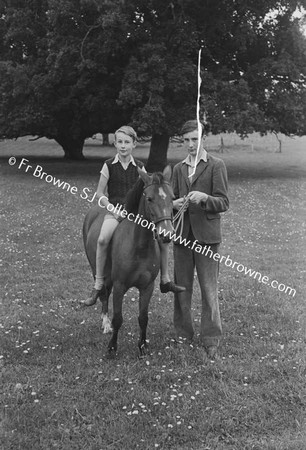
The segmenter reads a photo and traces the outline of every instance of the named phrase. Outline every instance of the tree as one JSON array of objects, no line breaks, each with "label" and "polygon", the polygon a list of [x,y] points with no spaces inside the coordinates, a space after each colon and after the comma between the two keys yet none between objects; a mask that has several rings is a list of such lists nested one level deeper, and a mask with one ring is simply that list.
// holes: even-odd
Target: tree
[{"label": "tree", "polygon": [[201,108],[212,124],[214,133],[233,131],[245,136],[254,131],[265,133],[271,131],[300,134],[305,133],[305,81],[306,71],[305,38],[301,31],[298,20],[293,14],[297,9],[306,6],[306,1],[271,0],[247,1],[210,0],[199,2],[195,0],[179,0],[166,3],[160,0],[137,0],[133,5],[135,29],[131,35],[130,41],[133,45],[130,59],[124,75],[119,101],[123,108],[132,107],[132,121],[144,132],[153,135],[148,165],[149,169],[161,168],[165,163],[169,136],[177,133],[182,123],[190,117],[195,117],[197,80],[196,69],[198,50],[202,47],[202,89]]},{"label": "tree", "polygon": [[[66,0],[30,1],[19,0],[9,3],[5,8],[2,4],[1,29],[4,44],[1,50],[0,75],[2,81],[0,89],[0,132],[2,137],[11,138],[27,135],[45,136],[56,140],[62,147],[67,158],[81,159],[84,139],[98,132],[107,133],[129,119],[115,101],[119,94],[121,73],[124,60],[120,52],[116,53],[116,42],[108,42],[108,24],[103,22],[106,16],[101,12],[103,7],[107,10],[109,2],[101,2],[99,7],[94,1],[70,1]],[[96,33],[94,40],[86,40],[89,34],[94,35],[98,28],[103,29],[102,33]]]},{"label": "tree", "polygon": [[287,134],[305,134],[305,80],[306,72],[305,39],[293,13],[299,8],[306,7],[306,0],[208,0],[201,2],[197,0],[58,0],[29,1],[16,0],[7,2],[0,19],[1,51],[0,75],[3,82],[0,88],[0,135],[14,137],[27,133],[54,138],[62,145],[68,157],[81,157],[84,138],[98,132],[107,133],[112,132],[123,123],[129,123],[137,129],[139,134],[152,136],[148,170],[160,169],[165,166],[169,137],[178,133],[183,121],[196,116],[198,50],[202,47],[202,89],[201,108],[213,125],[213,132],[236,131],[243,136],[254,131],[281,131]]},{"label": "tree", "polygon": [[301,32],[298,22],[293,20],[289,14],[284,14],[278,19],[273,35],[270,29],[270,36],[269,40],[272,54],[255,62],[248,71],[246,75],[252,96],[256,97],[259,108],[263,111],[265,120],[262,123],[262,127],[257,127],[259,131],[270,131],[276,133],[280,132],[289,135],[302,135],[306,133],[306,63],[305,52],[306,38]]},{"label": "tree", "polygon": [[180,2],[165,2],[161,0],[142,0],[134,2],[133,6],[129,5],[129,13],[135,26],[131,32],[128,45],[132,54],[125,71],[118,103],[125,109],[132,109],[131,119],[141,134],[152,135],[151,146],[147,169],[151,171],[163,168],[166,163],[167,150],[170,136],[176,134],[182,123],[189,118],[195,115],[195,107],[197,95],[197,68],[198,34],[191,29]]}]

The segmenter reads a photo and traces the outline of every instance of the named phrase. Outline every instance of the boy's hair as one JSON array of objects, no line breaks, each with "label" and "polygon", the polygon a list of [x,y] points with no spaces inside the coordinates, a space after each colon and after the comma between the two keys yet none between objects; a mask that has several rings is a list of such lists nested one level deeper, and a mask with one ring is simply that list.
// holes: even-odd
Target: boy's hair
[{"label": "boy's hair", "polygon": [[[184,123],[181,129],[180,134],[183,135],[190,132],[194,131],[198,129],[198,121],[196,120],[188,120],[188,121]],[[200,122],[200,123],[202,130],[202,136],[210,131],[211,126],[210,125],[208,122],[204,124]]]},{"label": "boy's hair", "polygon": [[121,126],[120,128],[116,130],[114,134],[115,134],[115,139],[118,132],[121,132],[129,136],[133,139],[133,143],[134,142],[137,140],[137,134],[135,130],[130,126]]}]

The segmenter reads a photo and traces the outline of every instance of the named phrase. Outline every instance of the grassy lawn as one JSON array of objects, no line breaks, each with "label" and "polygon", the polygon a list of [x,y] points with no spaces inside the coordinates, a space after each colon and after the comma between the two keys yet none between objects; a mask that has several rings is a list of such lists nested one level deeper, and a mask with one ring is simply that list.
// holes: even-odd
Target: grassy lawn
[{"label": "grassy lawn", "polygon": [[[124,324],[119,335],[119,356],[111,361],[104,356],[110,336],[101,333],[100,306],[84,309],[78,307],[80,301],[90,293],[92,278],[83,248],[81,235],[82,221],[91,204],[80,197],[83,187],[95,191],[103,155],[112,155],[112,148],[103,152],[95,142],[87,142],[85,153],[88,158],[85,162],[68,162],[61,159],[62,153],[51,141],[30,142],[25,138],[20,140],[0,142],[1,229],[0,248],[1,285],[0,312],[0,450],[100,449],[257,450],[306,450],[305,281],[305,195],[306,155],[301,142],[285,145],[282,155],[257,144],[254,151],[234,147],[220,156],[225,160],[229,172],[231,209],[224,216],[222,254],[243,265],[296,290],[295,296],[279,291],[225,265],[220,266],[220,301],[224,332],[218,358],[211,362],[198,345],[198,335],[192,346],[173,341],[172,318],[173,300],[171,295],[160,295],[157,282],[151,302],[148,333],[152,355],[142,360],[137,359],[138,311],[137,290],[129,290],[124,305]],[[76,186],[78,190],[74,195],[32,175],[36,165],[41,165],[46,173]],[[196,331],[201,317],[199,289],[196,282],[193,307]],[[168,154],[171,163],[183,157],[180,147],[172,145]],[[149,146],[140,145],[135,156],[146,159]],[[26,174],[25,166],[17,169],[23,155],[32,166]],[[16,165],[10,166],[7,159],[13,155],[17,158]]]}]

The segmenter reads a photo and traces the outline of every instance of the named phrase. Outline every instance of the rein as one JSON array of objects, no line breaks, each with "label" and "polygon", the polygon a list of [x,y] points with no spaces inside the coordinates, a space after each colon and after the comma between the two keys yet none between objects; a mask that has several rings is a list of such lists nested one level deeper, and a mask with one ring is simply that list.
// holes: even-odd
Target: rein
[{"label": "rein", "polygon": [[[177,222],[174,226],[175,233],[181,235],[182,235],[183,228],[184,224],[184,214],[188,207],[189,203],[189,200],[185,195],[184,200],[184,201],[181,207],[175,215],[173,219],[173,222],[177,221]],[[179,233],[178,231],[179,229]]]}]

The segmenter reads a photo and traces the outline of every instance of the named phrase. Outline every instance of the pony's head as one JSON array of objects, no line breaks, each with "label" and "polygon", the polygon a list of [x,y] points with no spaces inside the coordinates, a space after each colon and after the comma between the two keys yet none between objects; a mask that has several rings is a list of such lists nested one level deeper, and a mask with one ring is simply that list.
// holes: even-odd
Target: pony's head
[{"label": "pony's head", "polygon": [[172,221],[173,202],[174,196],[170,183],[171,175],[171,167],[167,165],[163,172],[156,172],[151,175],[146,173],[142,170],[138,168],[138,172],[144,183],[144,187],[143,192],[145,204],[146,218],[155,224],[155,231],[156,237],[164,242],[170,242],[173,230]]}]

